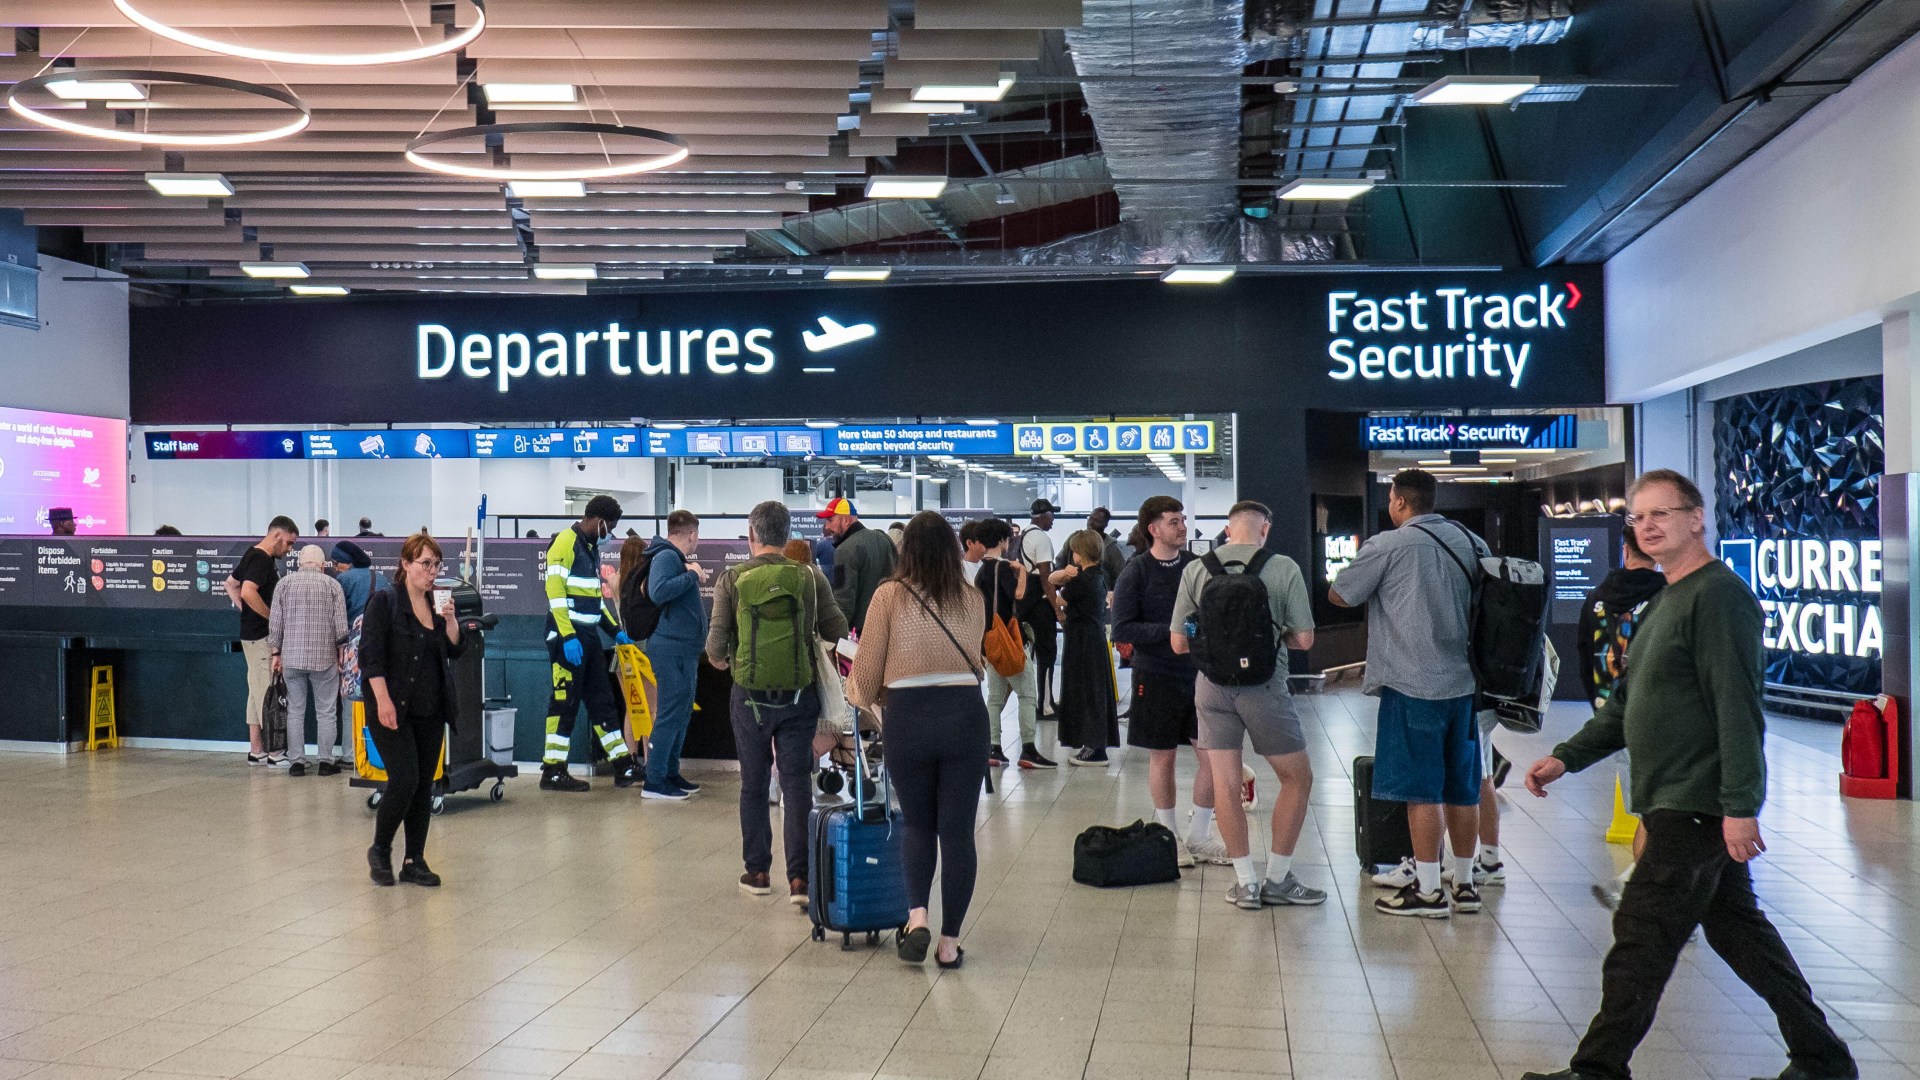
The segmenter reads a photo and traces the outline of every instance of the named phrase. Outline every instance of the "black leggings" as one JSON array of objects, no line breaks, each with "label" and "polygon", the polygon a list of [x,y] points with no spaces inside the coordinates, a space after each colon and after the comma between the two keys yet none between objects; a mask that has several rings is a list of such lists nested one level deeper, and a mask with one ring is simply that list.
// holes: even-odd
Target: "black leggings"
[{"label": "black leggings", "polygon": [[406,833],[404,859],[421,861],[428,832],[435,775],[440,761],[444,725],[435,721],[402,716],[398,729],[390,730],[373,718],[367,726],[387,772],[387,782],[376,814],[375,847],[389,851],[396,833],[404,820]]},{"label": "black leggings", "polygon": [[889,688],[884,707],[883,755],[904,817],[903,849],[910,907],[927,908],[938,855],[942,862],[942,936],[958,937],[971,900],[978,868],[973,830],[984,778],[989,741],[989,722],[978,686]]}]

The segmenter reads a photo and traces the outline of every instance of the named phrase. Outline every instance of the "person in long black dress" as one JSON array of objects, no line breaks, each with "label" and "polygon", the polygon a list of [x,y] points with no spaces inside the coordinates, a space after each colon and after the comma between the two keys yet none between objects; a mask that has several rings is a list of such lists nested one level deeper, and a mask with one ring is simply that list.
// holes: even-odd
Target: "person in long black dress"
[{"label": "person in long black dress", "polygon": [[430,536],[419,532],[406,539],[392,586],[374,592],[365,611],[360,651],[364,700],[375,718],[367,727],[387,773],[387,784],[377,809],[374,843],[367,852],[371,879],[378,885],[391,886],[397,883],[391,857],[392,841],[404,822],[406,847],[397,880],[428,887],[442,884],[423,857],[431,815],[432,792],[446,730],[456,722],[455,696],[450,663],[465,648],[450,596],[436,611],[432,605],[434,583],[442,567],[442,550]]},{"label": "person in long black dress", "polygon": [[1084,766],[1105,766],[1108,747],[1119,744],[1115,680],[1106,632],[1108,584],[1101,567],[1105,539],[1089,529],[1074,533],[1066,544],[1071,562],[1051,575],[1065,610],[1059,705],[1059,744],[1079,747],[1069,764]]}]

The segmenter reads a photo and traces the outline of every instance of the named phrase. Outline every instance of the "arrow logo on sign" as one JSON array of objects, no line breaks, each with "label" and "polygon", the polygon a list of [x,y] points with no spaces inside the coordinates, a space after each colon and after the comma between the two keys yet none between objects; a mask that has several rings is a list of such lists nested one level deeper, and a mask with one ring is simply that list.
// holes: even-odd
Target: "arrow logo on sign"
[{"label": "arrow logo on sign", "polygon": [[1570,298],[1567,307],[1568,310],[1572,310],[1578,307],[1583,295],[1580,289],[1573,282],[1566,282],[1565,284],[1570,294]]}]

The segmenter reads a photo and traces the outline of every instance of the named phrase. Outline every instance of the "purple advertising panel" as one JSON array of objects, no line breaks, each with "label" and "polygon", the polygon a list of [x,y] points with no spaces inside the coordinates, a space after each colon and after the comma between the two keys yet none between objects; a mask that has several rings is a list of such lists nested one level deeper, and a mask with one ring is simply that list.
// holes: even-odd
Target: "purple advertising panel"
[{"label": "purple advertising panel", "polygon": [[80,534],[119,534],[127,530],[127,424],[123,420],[41,411],[0,408],[0,534],[49,534],[48,512],[55,507],[71,508]]}]

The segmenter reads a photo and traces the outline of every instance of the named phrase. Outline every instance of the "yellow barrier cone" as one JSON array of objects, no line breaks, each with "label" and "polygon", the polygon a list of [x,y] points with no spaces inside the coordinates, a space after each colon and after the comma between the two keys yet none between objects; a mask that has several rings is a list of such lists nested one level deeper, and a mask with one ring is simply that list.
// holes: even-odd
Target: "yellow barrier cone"
[{"label": "yellow barrier cone", "polygon": [[1612,818],[1605,835],[1606,842],[1613,844],[1630,844],[1638,828],[1638,818],[1627,811],[1620,777],[1616,773]]}]

